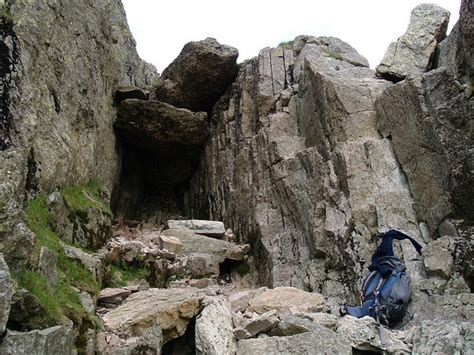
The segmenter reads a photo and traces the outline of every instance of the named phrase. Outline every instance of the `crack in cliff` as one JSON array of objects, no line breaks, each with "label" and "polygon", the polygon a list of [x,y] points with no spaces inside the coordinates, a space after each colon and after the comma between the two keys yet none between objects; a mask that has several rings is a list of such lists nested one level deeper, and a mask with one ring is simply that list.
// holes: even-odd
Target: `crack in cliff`
[{"label": "crack in cliff", "polygon": [[[14,131],[14,121],[9,109],[10,101],[11,73],[14,72],[16,67],[20,60],[20,50],[17,37],[13,29],[14,24],[13,19],[8,12],[9,4],[0,6],[1,15],[0,20],[0,75],[1,79],[0,88],[0,152],[13,146],[14,142],[12,135]],[[7,44],[9,41],[11,48]]]}]

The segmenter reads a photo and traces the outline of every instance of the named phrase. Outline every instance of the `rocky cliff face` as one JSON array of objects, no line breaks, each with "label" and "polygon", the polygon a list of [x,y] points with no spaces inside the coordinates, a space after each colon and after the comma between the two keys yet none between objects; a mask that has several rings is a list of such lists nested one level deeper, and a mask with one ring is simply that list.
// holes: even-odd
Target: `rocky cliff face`
[{"label": "rocky cliff face", "polygon": [[[369,69],[367,60],[348,44],[334,37],[299,36],[289,44],[262,50],[258,56],[237,66],[237,50],[211,38],[187,44],[160,79],[153,67],[139,59],[119,0],[73,2],[68,0],[44,2],[0,0],[0,74],[0,332],[0,353],[73,353],[73,343],[81,353],[115,354],[182,353],[188,352],[241,354],[264,350],[269,353],[312,353],[323,348],[338,354],[362,351],[394,353],[468,353],[473,347],[473,211],[474,192],[472,62],[473,0],[462,0],[460,21],[446,39],[448,13],[434,4],[415,7],[407,33],[390,47],[378,70]],[[396,254],[404,258],[413,282],[413,295],[408,316],[397,330],[385,330],[385,343],[373,318],[339,317],[338,305],[357,302],[358,290],[381,232],[397,228],[423,243],[423,256],[418,255],[409,243],[397,243]],[[196,218],[192,220],[169,220],[168,216]]]},{"label": "rocky cliff face", "polygon": [[157,75],[153,66],[142,61],[136,53],[134,41],[127,26],[124,9],[120,1],[86,1],[79,3],[72,1],[57,1],[45,3],[16,0],[2,3],[1,48],[2,91],[0,137],[1,184],[0,199],[6,210],[5,219],[6,236],[2,242],[8,261],[15,257],[7,250],[16,248],[8,243],[9,239],[22,239],[17,235],[10,238],[21,218],[18,214],[26,196],[33,196],[61,187],[86,183],[91,180],[98,180],[110,194],[114,185],[118,182],[120,163],[115,136],[112,125],[117,110],[113,107],[114,93],[119,85],[151,86]]}]

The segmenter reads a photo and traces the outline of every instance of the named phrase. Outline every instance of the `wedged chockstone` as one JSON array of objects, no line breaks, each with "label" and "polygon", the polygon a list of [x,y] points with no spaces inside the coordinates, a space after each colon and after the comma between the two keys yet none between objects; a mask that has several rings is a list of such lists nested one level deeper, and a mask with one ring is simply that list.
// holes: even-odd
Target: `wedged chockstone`
[{"label": "wedged chockstone", "polygon": [[397,41],[390,44],[381,62],[376,69],[378,75],[389,80],[399,81],[410,75],[423,73],[431,69],[433,64],[433,60],[437,44],[445,38],[449,19],[450,13],[446,10],[437,5],[431,4],[421,4],[414,8],[412,12],[409,26],[404,35],[400,37]]},{"label": "wedged chockstone", "polygon": [[210,112],[213,106],[231,83],[237,74],[238,67],[236,63],[238,55],[237,49],[226,45],[222,45],[212,38],[206,38],[205,40],[197,42],[190,42],[186,44],[179,55],[163,72],[159,81],[155,92],[157,100],[163,101],[178,107],[186,108],[195,112],[200,111]]},{"label": "wedged chockstone", "polygon": [[134,86],[120,86],[115,93],[115,96],[116,104],[120,104],[123,101],[127,99],[132,99],[147,100],[147,96],[145,92],[141,89]]},{"label": "wedged chockstone", "polygon": [[201,146],[208,136],[208,126],[206,113],[202,112],[194,113],[186,109],[178,108],[166,103],[158,101],[144,101],[136,99],[129,99],[122,102],[119,106],[117,120],[114,125],[124,139],[131,145],[151,151],[170,154],[179,151],[186,153],[192,153],[195,148]]}]

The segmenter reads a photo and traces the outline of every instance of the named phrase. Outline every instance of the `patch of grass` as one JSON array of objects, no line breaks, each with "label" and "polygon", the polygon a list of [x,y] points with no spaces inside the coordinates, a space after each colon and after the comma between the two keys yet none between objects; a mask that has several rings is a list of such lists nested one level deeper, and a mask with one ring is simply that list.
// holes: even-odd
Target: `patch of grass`
[{"label": "patch of grass", "polygon": [[292,49],[293,43],[293,41],[287,41],[285,42],[280,42],[278,45],[278,47],[281,47],[285,49]]},{"label": "patch of grass", "polygon": [[[113,287],[122,287],[127,286],[127,283],[131,281],[137,281],[142,279],[147,280],[150,275],[148,270],[141,266],[125,265],[122,263],[111,264],[110,275],[111,275],[110,286]],[[120,278],[113,276],[120,272]]]},{"label": "patch of grass", "polygon": [[66,317],[73,320],[76,325],[77,320],[92,322],[90,315],[86,313],[82,306],[78,293],[72,287],[88,292],[94,295],[99,292],[100,286],[95,280],[90,272],[80,263],[67,257],[62,247],[60,237],[49,227],[49,215],[45,197],[40,197],[31,201],[27,208],[27,216],[29,228],[34,232],[37,237],[33,259],[38,258],[41,247],[46,247],[57,255],[57,269],[58,279],[56,287],[50,287],[46,279],[37,272],[26,270],[16,276],[18,284],[37,297],[44,308],[43,312],[31,320],[31,326],[39,328],[65,323]]},{"label": "patch of grass", "polygon": [[67,205],[73,210],[77,213],[82,214],[86,214],[89,208],[94,208],[112,217],[112,213],[110,209],[102,200],[100,196],[101,195],[101,191],[100,187],[97,182],[91,182],[85,186],[78,186],[68,187],[63,189],[61,193]]}]

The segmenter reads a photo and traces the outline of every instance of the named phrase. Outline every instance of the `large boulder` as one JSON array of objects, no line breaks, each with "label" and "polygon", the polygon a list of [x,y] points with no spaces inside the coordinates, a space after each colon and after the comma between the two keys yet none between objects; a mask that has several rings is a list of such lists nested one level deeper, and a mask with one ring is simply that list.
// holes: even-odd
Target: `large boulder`
[{"label": "large boulder", "polygon": [[202,112],[194,113],[186,109],[178,108],[166,103],[158,101],[144,101],[137,99],[128,99],[120,103],[117,115],[117,120],[114,125],[115,127],[126,140],[129,144],[153,151],[162,153],[179,150],[190,153],[194,149],[202,145],[207,138],[208,132],[207,115]]},{"label": "large boulder", "polygon": [[449,19],[449,12],[438,6],[433,4],[421,4],[414,8],[412,12],[409,26],[405,34],[398,39],[397,42],[392,42],[387,50],[382,61],[376,69],[378,75],[390,80],[397,81],[404,79],[406,76],[424,73],[432,68],[434,56],[437,44],[445,38]]},{"label": "large boulder", "polygon": [[10,275],[8,266],[5,261],[2,254],[0,252],[0,335],[4,333],[7,322],[9,318],[12,296],[13,292],[12,292]]},{"label": "large boulder", "polygon": [[203,303],[204,307],[202,311],[196,320],[195,333],[196,349],[199,353],[206,354],[234,354],[236,350],[236,340],[232,331],[233,327],[230,304],[222,295],[214,298],[206,298]]},{"label": "large boulder", "polygon": [[318,293],[311,293],[291,287],[278,287],[276,288],[267,290],[259,294],[249,301],[249,310],[262,314],[269,311],[274,310],[280,311],[286,308],[292,308],[301,312],[318,312],[323,310],[325,305],[324,297]]},{"label": "large boulder", "polygon": [[151,289],[133,294],[127,298],[127,302],[114,309],[102,316],[104,327],[103,337],[119,337],[125,341],[132,338],[146,338],[148,334],[163,333],[163,344],[171,340],[183,335],[190,320],[199,313],[203,296],[197,289],[190,288],[182,289],[177,288],[175,289]]},{"label": "large boulder", "polygon": [[156,99],[163,101],[178,107],[186,108],[192,111],[210,111],[215,103],[231,83],[237,72],[237,66],[236,62],[238,55],[237,49],[229,46],[219,44],[214,38],[206,38],[205,40],[197,42],[190,42],[186,44],[180,54],[163,72],[156,88]]},{"label": "large boulder", "polygon": [[75,354],[74,343],[74,330],[71,323],[71,326],[57,326],[40,330],[35,330],[28,332],[20,332],[8,330],[0,345],[0,355],[15,354],[21,355],[40,354],[59,354],[70,355]]}]

